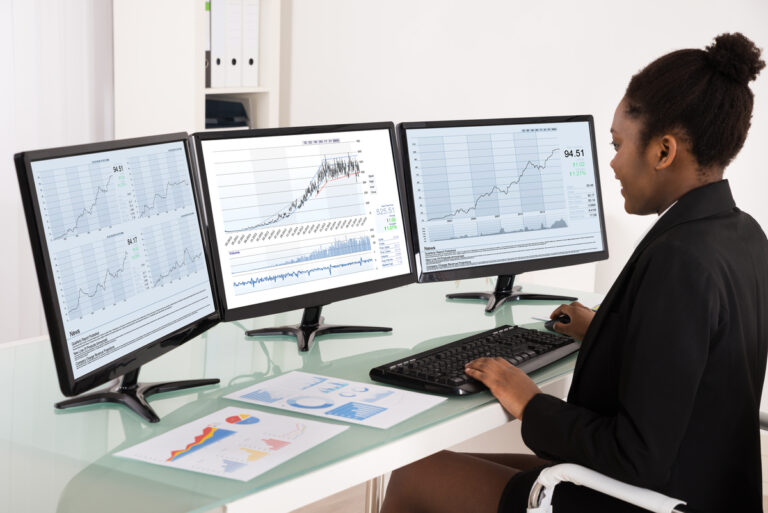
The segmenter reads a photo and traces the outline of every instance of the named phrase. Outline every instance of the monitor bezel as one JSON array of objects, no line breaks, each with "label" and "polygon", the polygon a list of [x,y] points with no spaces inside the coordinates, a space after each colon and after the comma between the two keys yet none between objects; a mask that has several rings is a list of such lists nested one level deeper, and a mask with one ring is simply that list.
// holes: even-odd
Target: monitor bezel
[{"label": "monitor bezel", "polygon": [[[188,135],[184,132],[21,152],[14,155],[24,211],[51,345],[60,388],[65,397],[78,395],[134,370],[185,343],[220,322],[217,295],[214,285],[210,252],[201,215],[201,206]],[[32,169],[33,162],[100,152],[166,143],[179,142],[183,144],[189,171],[210,286],[214,301],[214,311],[170,333],[108,363],[78,378],[74,378],[58,296]]]},{"label": "monitor bezel", "polygon": [[[263,316],[311,307],[320,307],[336,302],[376,293],[410,284],[416,282],[416,267],[414,259],[404,175],[393,122],[373,122],[344,124],[238,130],[200,132],[192,135],[195,148],[207,221],[208,236],[211,245],[214,271],[223,320],[230,321]],[[285,298],[233,308],[228,307],[216,233],[216,228],[212,220],[212,207],[202,146],[204,141],[224,139],[329,133],[349,131],[372,131],[374,130],[387,130],[390,138],[390,144],[395,172],[406,247],[406,254],[410,271],[406,274]]]},{"label": "monitor bezel", "polygon": [[[414,250],[414,258],[419,267],[417,279],[420,283],[456,280],[505,275],[516,275],[526,272],[562,267],[605,260],[609,257],[602,199],[593,116],[588,114],[574,115],[532,117],[408,122],[398,123],[397,129],[408,198],[409,214],[412,223],[410,231],[413,237],[411,243]],[[500,264],[484,265],[457,269],[426,272],[422,270],[419,257],[420,247],[410,160],[408,152],[408,130],[413,129],[535,124],[540,123],[563,123],[566,122],[584,122],[588,123],[595,178],[603,250],[589,253],[519,261]]]}]

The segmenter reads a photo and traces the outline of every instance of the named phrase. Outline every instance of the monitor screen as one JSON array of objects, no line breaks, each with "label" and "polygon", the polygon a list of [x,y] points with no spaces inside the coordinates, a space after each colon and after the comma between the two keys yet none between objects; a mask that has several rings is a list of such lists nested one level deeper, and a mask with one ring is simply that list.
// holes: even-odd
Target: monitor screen
[{"label": "monitor screen", "polygon": [[394,144],[394,127],[392,123],[369,124],[271,129],[195,134],[196,144],[210,226],[216,272],[226,320],[262,315],[323,304],[383,290],[415,281],[409,243],[404,184]]},{"label": "monitor screen", "polygon": [[74,395],[134,369],[183,342],[215,323],[218,317],[209,264],[196,203],[186,133],[22,153],[15,157],[48,325],[63,393]]},{"label": "monitor screen", "polygon": [[592,116],[570,116],[562,117],[409,123],[399,125],[409,191],[416,257],[420,281],[446,280],[495,275],[512,275],[527,271],[607,259],[607,248],[601,201]]}]

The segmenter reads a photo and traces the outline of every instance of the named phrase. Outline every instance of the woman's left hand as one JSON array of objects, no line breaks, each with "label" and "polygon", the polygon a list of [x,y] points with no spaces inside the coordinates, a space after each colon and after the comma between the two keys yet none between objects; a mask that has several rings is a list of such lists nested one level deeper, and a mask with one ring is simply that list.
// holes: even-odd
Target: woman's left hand
[{"label": "woman's left hand", "polygon": [[522,371],[501,357],[481,358],[465,364],[465,374],[485,384],[505,409],[516,418],[521,420],[524,410],[531,398],[542,392],[538,386]]}]

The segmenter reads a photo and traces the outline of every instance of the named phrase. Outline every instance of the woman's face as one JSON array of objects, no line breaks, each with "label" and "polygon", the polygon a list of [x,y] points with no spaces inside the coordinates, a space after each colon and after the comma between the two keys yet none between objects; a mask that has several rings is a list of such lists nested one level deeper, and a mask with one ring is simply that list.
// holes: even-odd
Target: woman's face
[{"label": "woman's face", "polygon": [[624,98],[618,106],[615,112],[611,129],[612,141],[616,153],[610,164],[622,186],[621,192],[625,200],[625,209],[628,213],[642,215],[659,212],[660,202],[663,195],[659,194],[660,185],[655,167],[656,159],[650,146],[643,148],[639,147],[642,124],[638,119],[627,116],[627,103]]}]

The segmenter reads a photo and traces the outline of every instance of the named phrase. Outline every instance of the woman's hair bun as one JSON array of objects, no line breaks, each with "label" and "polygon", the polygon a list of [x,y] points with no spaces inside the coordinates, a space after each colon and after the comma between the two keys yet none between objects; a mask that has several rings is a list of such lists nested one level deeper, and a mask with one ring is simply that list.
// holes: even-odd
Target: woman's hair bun
[{"label": "woman's hair bun", "polygon": [[759,73],[765,66],[765,62],[760,58],[761,50],[749,39],[739,32],[722,34],[716,37],[713,44],[709,45],[706,49],[709,62],[719,72],[744,85],[755,79]]}]

